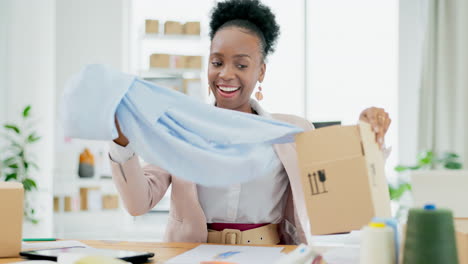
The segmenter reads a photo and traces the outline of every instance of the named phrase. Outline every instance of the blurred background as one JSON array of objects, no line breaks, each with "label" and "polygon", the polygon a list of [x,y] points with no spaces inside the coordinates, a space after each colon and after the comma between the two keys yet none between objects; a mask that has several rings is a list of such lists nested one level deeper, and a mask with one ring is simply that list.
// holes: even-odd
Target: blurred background
[{"label": "blurred background", "polygon": [[[61,95],[67,79],[86,64],[104,63],[209,103],[206,72],[210,44],[208,24],[210,11],[216,0],[79,0],[0,0],[0,149],[0,180],[20,180],[28,188],[24,237],[54,237],[80,239],[111,239],[161,241],[169,208],[168,196],[148,214],[134,218],[126,213],[113,185],[108,159],[108,143],[64,138],[60,122]],[[385,144],[393,149],[387,161],[387,176],[396,193],[396,200],[401,198],[408,185],[402,171],[413,164],[431,169],[450,166],[458,169],[467,164],[468,143],[465,135],[468,127],[467,90],[468,37],[462,26],[467,24],[468,10],[466,1],[418,0],[411,1],[395,0],[263,0],[276,14],[281,33],[275,53],[269,58],[263,89],[264,99],[261,103],[269,112],[295,114],[314,122],[338,121],[344,124],[355,124],[362,110],[371,106],[384,107],[391,117],[392,123]]]}]

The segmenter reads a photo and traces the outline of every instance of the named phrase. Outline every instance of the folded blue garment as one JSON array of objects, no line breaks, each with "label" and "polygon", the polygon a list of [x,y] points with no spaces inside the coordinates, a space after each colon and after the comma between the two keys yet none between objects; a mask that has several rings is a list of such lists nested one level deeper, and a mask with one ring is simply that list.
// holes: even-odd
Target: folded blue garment
[{"label": "folded blue garment", "polygon": [[69,137],[99,140],[112,140],[119,137],[114,122],[114,117],[116,113],[123,132],[130,142],[130,147],[147,162],[160,166],[174,175],[199,184],[217,186],[240,183],[268,175],[274,169],[277,159],[272,144],[294,142],[294,135],[304,130],[289,124],[246,113],[218,108],[204,103],[180,93],[114,70],[105,65],[89,65],[69,81],[65,90],[62,105],[62,117],[65,135]]}]

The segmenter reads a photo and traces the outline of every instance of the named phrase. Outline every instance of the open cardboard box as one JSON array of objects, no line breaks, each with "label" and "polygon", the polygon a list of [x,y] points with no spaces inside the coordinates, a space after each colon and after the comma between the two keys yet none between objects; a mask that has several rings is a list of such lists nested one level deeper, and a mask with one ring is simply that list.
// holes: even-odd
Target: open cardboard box
[{"label": "open cardboard box", "polygon": [[388,187],[384,171],[384,161],[383,154],[375,140],[375,136],[369,124],[361,122],[360,124],[352,126],[332,126],[297,134],[296,142],[299,166],[312,235],[320,235],[347,232],[360,229],[369,223],[373,217],[380,217],[387,218],[391,217],[390,201]]},{"label": "open cardboard box", "polygon": [[12,182],[0,182],[0,210],[1,214],[0,221],[0,257],[14,257],[18,256],[21,249],[21,244],[23,217],[23,207],[24,191],[22,183]]}]

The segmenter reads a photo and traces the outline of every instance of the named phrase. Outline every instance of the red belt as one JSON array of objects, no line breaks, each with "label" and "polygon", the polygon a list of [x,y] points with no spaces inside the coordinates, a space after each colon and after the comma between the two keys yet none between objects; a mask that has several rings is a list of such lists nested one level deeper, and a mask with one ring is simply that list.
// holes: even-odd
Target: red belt
[{"label": "red belt", "polygon": [[208,229],[210,229],[218,231],[222,231],[225,229],[236,229],[240,231],[243,231],[252,229],[264,226],[269,224],[270,223],[256,224],[251,224],[233,223],[209,223],[208,225]]}]

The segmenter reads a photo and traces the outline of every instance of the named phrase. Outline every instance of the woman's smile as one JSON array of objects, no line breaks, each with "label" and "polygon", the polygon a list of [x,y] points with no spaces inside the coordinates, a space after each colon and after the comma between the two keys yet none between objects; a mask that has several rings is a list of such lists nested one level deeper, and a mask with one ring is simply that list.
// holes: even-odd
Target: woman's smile
[{"label": "woman's smile", "polygon": [[240,92],[241,88],[240,86],[236,86],[223,84],[218,84],[217,86],[216,84],[218,94],[225,98],[231,98],[235,96]]}]

